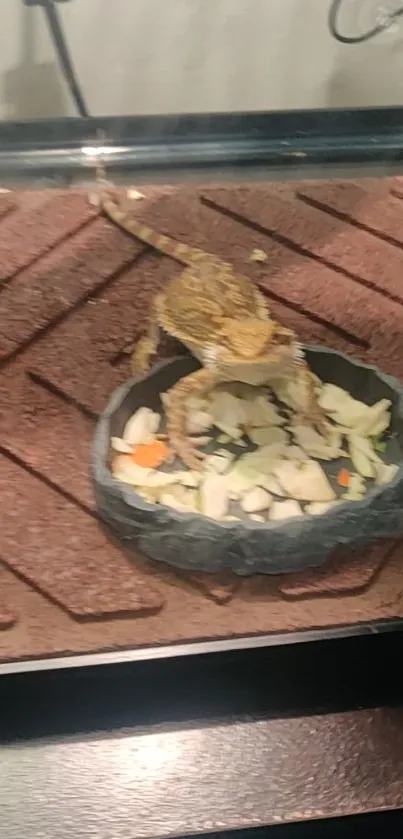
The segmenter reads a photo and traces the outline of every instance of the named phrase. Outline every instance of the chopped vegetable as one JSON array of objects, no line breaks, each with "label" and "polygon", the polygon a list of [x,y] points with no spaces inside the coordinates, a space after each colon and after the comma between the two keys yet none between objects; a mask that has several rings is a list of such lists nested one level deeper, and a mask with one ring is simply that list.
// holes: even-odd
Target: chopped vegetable
[{"label": "chopped vegetable", "polygon": [[398,465],[394,464],[387,464],[381,463],[378,468],[377,474],[374,482],[378,485],[387,483],[391,481],[395,476],[398,470]]},{"label": "chopped vegetable", "polygon": [[156,504],[160,501],[161,493],[160,488],[159,490],[140,487],[136,487],[136,491],[139,496],[148,502]]},{"label": "chopped vegetable", "polygon": [[205,470],[210,472],[214,472],[218,474],[223,474],[229,470],[231,464],[232,458],[231,454],[225,453],[225,456],[218,453],[214,453],[216,454],[209,455],[205,460],[203,465]]},{"label": "chopped vegetable", "polygon": [[265,251],[264,251],[260,249],[254,249],[251,253],[249,258],[251,262],[262,263],[268,260],[268,256]]},{"label": "chopped vegetable", "polygon": [[339,486],[343,488],[347,488],[349,485],[350,479],[350,475],[347,469],[346,468],[342,468],[339,472],[336,479]]},{"label": "chopped vegetable", "polygon": [[[149,503],[163,504],[185,513],[200,513],[218,521],[254,521],[264,523],[266,510],[271,522],[304,515],[299,502],[304,502],[306,514],[319,516],[341,501],[359,501],[368,492],[364,478],[373,479],[378,486],[392,480],[399,467],[385,464],[379,456],[387,450],[383,436],[390,424],[390,400],[382,399],[370,406],[353,398],[349,393],[332,384],[323,384],[315,376],[315,385],[320,405],[328,418],[326,439],[312,426],[298,419],[307,406],[307,387],[301,379],[284,379],[274,382],[272,389],[234,382],[218,384],[209,396],[190,397],[186,402],[187,431],[196,447],[209,445],[200,472],[158,468],[172,457],[166,433],[159,432],[162,417],[149,408],[140,408],[127,422],[121,437],[113,436],[110,442],[113,456],[111,469],[115,479],[131,486]],[[338,499],[318,460],[333,461],[341,457],[349,459],[355,471],[345,466],[338,471],[336,482],[345,492]],[[206,434],[214,425],[220,432],[216,439]],[[273,393],[282,404],[280,410],[270,397]],[[161,403],[166,406],[169,395],[161,393]],[[248,451],[234,451],[233,445]]]},{"label": "chopped vegetable", "polygon": [[232,499],[237,499],[246,491],[259,485],[264,477],[258,468],[248,468],[242,463],[242,459],[241,459],[235,463],[227,475],[226,475],[228,490]]},{"label": "chopped vegetable", "polygon": [[187,416],[187,432],[190,434],[202,434],[211,428],[213,421],[213,419],[210,413],[204,410],[199,409],[189,409]]},{"label": "chopped vegetable", "polygon": [[243,403],[245,414],[245,423],[248,428],[254,428],[283,425],[284,420],[275,407],[269,402],[265,396],[260,395],[252,399],[244,400]]},{"label": "chopped vegetable", "polygon": [[137,465],[145,468],[154,469],[161,465],[170,455],[170,450],[161,440],[154,440],[153,442],[136,445],[131,456],[133,462]]},{"label": "chopped vegetable", "polygon": [[[304,379],[300,377],[296,379],[284,378],[276,381],[272,384],[272,388],[278,400],[288,406],[287,407],[296,412],[307,409],[310,395]],[[318,390],[321,384],[314,375],[315,391]]]},{"label": "chopped vegetable", "polygon": [[136,201],[141,200],[145,198],[145,195],[137,190],[133,188],[129,188],[126,193],[129,200]]},{"label": "chopped vegetable", "polygon": [[114,451],[123,454],[130,454],[133,448],[132,444],[131,444],[120,438],[116,437],[111,437],[111,446]]},{"label": "chopped vegetable", "polygon": [[286,449],[285,443],[279,442],[275,442],[261,447],[252,452],[248,452],[237,461],[241,469],[251,469],[256,471],[263,475],[268,475],[272,474],[273,467],[280,457],[284,456]]},{"label": "chopped vegetable", "polygon": [[149,408],[142,407],[130,418],[126,424],[122,437],[125,442],[132,445],[136,445],[148,441],[151,435],[155,434],[158,430],[160,422],[160,418],[159,414],[155,413]]},{"label": "chopped vegetable", "polygon": [[352,439],[357,448],[365,454],[371,462],[377,465],[381,463],[382,461],[378,454],[374,450],[369,439],[360,435],[355,434],[349,439]]},{"label": "chopped vegetable", "polygon": [[229,433],[228,428],[237,429],[246,424],[247,416],[243,402],[244,401],[223,390],[214,391],[211,406],[211,412],[213,419],[214,425],[224,433],[232,437],[233,435]]},{"label": "chopped vegetable", "polygon": [[201,447],[207,445],[213,439],[209,436],[203,435],[194,435],[193,437],[193,441],[196,446]]},{"label": "chopped vegetable", "polygon": [[117,478],[135,486],[146,486],[147,480],[150,473],[150,470],[137,465],[133,461],[131,455],[125,455],[121,454],[114,458],[112,465],[113,476]]},{"label": "chopped vegetable", "polygon": [[215,451],[215,455],[226,458],[230,461],[232,461],[234,456],[227,450],[223,448],[222,448]]},{"label": "chopped vegetable", "polygon": [[226,436],[228,436],[230,442],[234,442],[238,441],[242,437],[244,433],[243,428],[239,426],[235,426],[225,425],[221,423],[216,422],[215,425],[219,428],[225,432]]},{"label": "chopped vegetable", "polygon": [[188,488],[197,488],[201,481],[202,477],[201,473],[197,472],[192,472],[185,471],[173,473],[176,478],[177,482]]},{"label": "chopped vegetable", "polygon": [[225,434],[222,434],[217,437],[217,443],[221,444],[223,445],[228,443],[231,441],[231,437]]},{"label": "chopped vegetable", "polygon": [[274,476],[289,496],[295,499],[303,501],[331,501],[335,499],[335,494],[322,468],[316,461],[310,460],[294,463],[290,461],[283,461],[274,468]]},{"label": "chopped vegetable", "polygon": [[272,476],[264,477],[260,484],[260,485],[270,493],[283,498],[287,494],[280,485],[278,481]]},{"label": "chopped vegetable", "polygon": [[248,513],[256,513],[269,508],[272,499],[268,492],[259,486],[244,493],[241,502],[241,508]]},{"label": "chopped vegetable", "polygon": [[349,445],[350,457],[357,472],[365,478],[369,479],[374,477],[375,473],[374,466],[364,452],[358,447],[353,438],[349,439]]},{"label": "chopped vegetable", "polygon": [[379,436],[378,436],[370,438],[372,439],[372,444],[374,451],[381,454],[386,452],[387,446],[386,442],[381,440]]},{"label": "chopped vegetable", "polygon": [[206,477],[201,486],[200,494],[201,510],[204,515],[217,520],[221,519],[228,514],[229,498],[226,476],[211,474]]},{"label": "chopped vegetable", "polygon": [[304,461],[308,460],[308,456],[303,450],[303,449],[296,445],[291,445],[286,448],[284,452],[284,456],[286,459],[300,461]]},{"label": "chopped vegetable", "polygon": [[299,516],[303,516],[303,512],[297,501],[291,499],[284,501],[277,501],[273,502],[269,515],[270,520],[277,521]]},{"label": "chopped vegetable", "polygon": [[320,515],[326,512],[331,508],[340,502],[334,501],[332,502],[313,502],[305,506],[305,513],[312,515]]},{"label": "chopped vegetable", "polygon": [[389,412],[385,412],[385,413],[378,423],[371,428],[371,432],[369,436],[375,437],[379,437],[389,428],[390,424],[391,417]]},{"label": "chopped vegetable", "polygon": [[347,492],[343,494],[342,498],[347,501],[356,501],[360,500],[365,494],[366,490],[365,483],[361,475],[353,473],[350,477],[349,486]]},{"label": "chopped vegetable", "polygon": [[194,502],[195,500],[195,494],[190,491],[186,494],[181,495],[174,492],[174,488],[171,490],[161,495],[160,502],[166,506],[171,507],[180,512],[198,512]]},{"label": "chopped vegetable", "polygon": [[255,445],[262,446],[270,445],[279,443],[283,444],[287,444],[287,434],[283,429],[276,426],[264,428],[256,428],[248,432],[248,436]]},{"label": "chopped vegetable", "polygon": [[391,405],[391,401],[383,398],[373,405],[369,406],[362,402],[353,398],[348,392],[332,384],[324,384],[321,389],[318,402],[327,415],[331,417],[338,425],[350,428],[360,435],[367,436],[380,433],[378,429],[380,423],[383,431],[389,425],[390,417],[388,410]]},{"label": "chopped vegetable", "polygon": [[368,439],[355,434],[352,434],[348,439],[349,450],[351,459],[357,472],[365,478],[374,478],[376,471],[375,466],[378,466],[382,461],[374,451]]},{"label": "chopped vegetable", "polygon": [[172,473],[164,472],[156,470],[150,470],[147,476],[146,481],[144,485],[147,489],[159,489],[176,484],[178,480],[180,473]]},{"label": "chopped vegetable", "polygon": [[333,431],[332,438],[328,441],[312,427],[300,424],[296,421],[291,427],[292,433],[298,445],[311,457],[329,461],[344,455],[340,447],[341,435],[335,430],[329,429]]},{"label": "chopped vegetable", "polygon": [[384,425],[385,428],[389,426],[390,420],[390,414],[388,410],[391,405],[391,400],[383,399],[377,403],[367,408],[367,414],[364,420],[357,428],[357,432],[365,436],[372,436],[381,433],[376,430],[379,426],[379,424]]}]

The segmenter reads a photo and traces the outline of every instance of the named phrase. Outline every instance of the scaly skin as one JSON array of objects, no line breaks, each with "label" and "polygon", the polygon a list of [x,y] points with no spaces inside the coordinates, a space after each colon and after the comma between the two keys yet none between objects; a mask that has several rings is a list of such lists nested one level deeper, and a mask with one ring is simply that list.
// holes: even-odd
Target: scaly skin
[{"label": "scaly skin", "polygon": [[217,381],[239,380],[255,384],[269,384],[273,375],[292,374],[304,376],[308,390],[307,411],[303,418],[317,426],[321,433],[327,433],[324,415],[317,402],[313,379],[293,331],[279,325],[270,316],[265,298],[247,277],[237,273],[232,265],[207,252],[179,243],[167,236],[161,235],[127,215],[103,190],[100,200],[103,210],[113,222],[137,238],[184,265],[184,270],[168,284],[164,291],[154,296],[151,304],[146,335],[136,344],[132,357],[132,369],[135,374],[146,372],[157,349],[160,328],[183,343],[205,367],[179,381],[168,393],[164,402],[168,436],[173,449],[190,470],[201,469],[202,455],[187,435],[185,402],[188,397],[211,389]]},{"label": "scaly skin", "polygon": [[138,340],[133,351],[131,361],[132,371],[134,375],[140,375],[146,373],[150,366],[150,361],[153,355],[157,352],[159,341],[159,335],[160,331],[158,323],[158,311],[160,303],[160,295],[156,295],[152,302],[149,313],[148,318],[147,330],[144,336]]},{"label": "scaly skin", "polygon": [[188,437],[186,428],[187,414],[186,403],[190,396],[198,396],[203,395],[212,389],[216,382],[215,375],[204,367],[181,379],[165,394],[164,405],[168,437],[172,448],[190,470],[199,472],[205,455],[197,449],[197,444]]}]

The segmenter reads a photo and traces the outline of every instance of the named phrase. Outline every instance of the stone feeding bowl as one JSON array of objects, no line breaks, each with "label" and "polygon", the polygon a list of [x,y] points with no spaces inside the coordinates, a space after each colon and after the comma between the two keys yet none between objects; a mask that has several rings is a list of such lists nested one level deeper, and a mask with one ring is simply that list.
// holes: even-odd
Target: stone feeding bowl
[{"label": "stone feeding bowl", "polygon": [[[383,398],[391,401],[391,418],[384,461],[400,465],[390,483],[373,487],[360,501],[347,501],[334,506],[320,515],[306,515],[277,522],[232,521],[221,523],[196,513],[185,513],[146,501],[131,487],[114,478],[111,471],[111,437],[121,437],[125,424],[138,408],[145,406],[163,414],[160,394],[173,386],[178,379],[198,369],[199,363],[191,356],[179,357],[158,365],[142,378],[130,380],[115,391],[98,421],[92,451],[92,478],[99,515],[120,539],[148,557],[185,570],[212,572],[232,571],[239,575],[292,573],[323,565],[338,547],[360,548],[381,538],[393,538],[403,534],[403,389],[397,381],[368,366],[330,349],[306,347],[306,356],[311,369],[323,381],[337,385],[350,393],[353,397],[370,405]],[[334,483],[335,463],[321,462],[321,466]]]}]

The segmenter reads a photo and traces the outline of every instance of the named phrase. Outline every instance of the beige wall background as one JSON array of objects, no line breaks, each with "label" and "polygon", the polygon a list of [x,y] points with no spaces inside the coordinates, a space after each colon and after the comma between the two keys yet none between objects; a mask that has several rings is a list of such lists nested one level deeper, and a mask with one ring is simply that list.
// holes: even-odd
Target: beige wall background
[{"label": "beige wall background", "polygon": [[[355,47],[343,46],[332,39],[327,30],[327,14],[330,0],[73,0],[59,6],[74,61],[92,115],[104,115],[325,107],[391,104],[403,105],[403,27],[383,34],[373,42]],[[20,0],[0,0],[0,119],[22,119],[76,114],[62,79],[41,8],[26,8]],[[346,0],[342,26],[348,31],[361,31],[373,23],[377,8],[381,5],[396,8],[403,0]]]}]

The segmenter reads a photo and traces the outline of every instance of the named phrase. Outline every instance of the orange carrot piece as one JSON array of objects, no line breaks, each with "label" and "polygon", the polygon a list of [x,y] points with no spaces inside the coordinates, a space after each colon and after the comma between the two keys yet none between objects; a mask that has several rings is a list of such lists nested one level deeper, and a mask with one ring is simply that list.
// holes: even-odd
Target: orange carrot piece
[{"label": "orange carrot piece", "polygon": [[337,476],[337,482],[341,488],[348,488],[350,480],[350,476],[348,471],[346,468],[342,468],[339,472]]},{"label": "orange carrot piece", "polygon": [[138,444],[134,449],[131,455],[131,457],[135,464],[147,468],[156,468],[164,462],[168,456],[170,452],[169,448],[160,440],[156,440],[148,444]]}]

